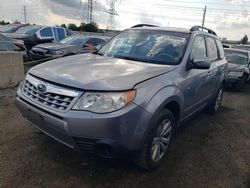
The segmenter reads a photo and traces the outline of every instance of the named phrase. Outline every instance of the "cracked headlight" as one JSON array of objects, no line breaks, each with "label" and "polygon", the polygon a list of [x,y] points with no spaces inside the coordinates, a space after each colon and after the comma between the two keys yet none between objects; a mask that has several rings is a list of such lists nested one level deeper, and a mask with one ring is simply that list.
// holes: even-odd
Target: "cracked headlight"
[{"label": "cracked headlight", "polygon": [[134,99],[136,94],[136,90],[130,90],[132,91],[120,92],[86,92],[84,95],[80,97],[76,104],[74,105],[73,110],[81,110],[93,112],[98,113],[109,113],[120,109],[130,104]]},{"label": "cracked headlight", "polygon": [[243,76],[243,72],[230,72],[229,71],[228,76],[235,77],[242,77]]}]

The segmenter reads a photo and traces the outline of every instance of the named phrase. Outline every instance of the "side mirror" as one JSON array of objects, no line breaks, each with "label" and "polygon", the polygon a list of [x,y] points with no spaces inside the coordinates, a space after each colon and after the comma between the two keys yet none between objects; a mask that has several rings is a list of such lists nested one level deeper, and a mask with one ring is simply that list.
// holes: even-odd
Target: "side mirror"
[{"label": "side mirror", "polygon": [[211,61],[209,60],[191,60],[188,62],[187,69],[187,70],[196,69],[209,69],[211,65]]}]

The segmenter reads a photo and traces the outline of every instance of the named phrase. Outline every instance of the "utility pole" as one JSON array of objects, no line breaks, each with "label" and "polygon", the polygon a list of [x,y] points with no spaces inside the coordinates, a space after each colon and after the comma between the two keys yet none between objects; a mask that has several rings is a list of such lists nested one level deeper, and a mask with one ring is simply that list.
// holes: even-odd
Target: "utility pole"
[{"label": "utility pole", "polygon": [[88,0],[88,21],[89,23],[93,22],[93,0]]},{"label": "utility pole", "polygon": [[109,16],[107,26],[107,30],[110,29],[114,29],[115,27],[115,16],[119,15],[118,14],[115,9],[115,3],[119,0],[110,0],[110,3],[109,1],[110,6],[109,10],[105,11],[105,12],[109,14]]},{"label": "utility pole", "polygon": [[23,6],[24,20],[25,25],[27,22],[26,18],[27,20],[27,10],[25,5]]},{"label": "utility pole", "polygon": [[203,30],[205,22],[206,13],[207,9],[207,7],[206,5],[203,13],[202,26],[202,30]]}]

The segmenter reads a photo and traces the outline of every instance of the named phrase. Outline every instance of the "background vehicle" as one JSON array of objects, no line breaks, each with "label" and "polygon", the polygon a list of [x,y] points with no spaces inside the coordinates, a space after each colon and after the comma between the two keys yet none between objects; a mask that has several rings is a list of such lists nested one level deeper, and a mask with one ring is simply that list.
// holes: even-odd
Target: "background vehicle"
[{"label": "background vehicle", "polygon": [[59,57],[71,55],[82,53],[88,53],[89,51],[90,45],[92,45],[94,49],[95,48],[99,45],[101,45],[106,42],[104,39],[95,37],[88,37],[81,35],[73,35],[75,36],[70,36],[62,40],[58,43],[50,43],[40,44],[33,47],[30,53],[31,55],[31,59],[32,59],[54,58]]},{"label": "background vehicle", "polygon": [[19,28],[24,27],[29,25],[27,24],[7,24],[9,25],[5,25],[0,28],[0,33],[12,33],[16,32]]},{"label": "background vehicle", "polygon": [[225,55],[228,62],[229,63],[228,68],[227,84],[233,85],[234,88],[238,90],[242,90],[245,83],[247,81],[250,79],[250,62],[249,55],[250,57],[249,51],[237,49],[225,49]]},{"label": "background vehicle", "polygon": [[240,44],[242,45],[237,45],[233,47],[235,48],[245,50],[250,51],[250,45],[246,45]]},{"label": "background vehicle", "polygon": [[190,30],[158,27],[140,24],[122,32],[110,40],[95,54],[81,54],[57,59],[38,65],[29,71],[24,81],[19,88],[16,103],[24,117],[40,130],[59,141],[70,147],[90,152],[94,152],[103,157],[122,157],[135,155],[136,162],[146,169],[153,169],[159,166],[163,161],[173,137],[174,130],[186,120],[206,107],[210,113],[216,113],[219,109],[223,95],[223,88],[225,81],[227,64],[221,42],[214,31],[194,25]]},{"label": "background vehicle", "polygon": [[50,27],[33,25],[31,26],[29,26],[23,27],[19,29],[14,33],[4,34],[7,36],[15,39],[22,40],[23,40],[26,47],[29,58],[30,59],[29,51],[30,51],[32,47],[38,44],[52,42],[57,42],[67,37],[67,33],[65,28],[61,27]]},{"label": "background vehicle", "polygon": [[24,44],[23,41],[9,38],[5,36],[0,33],[0,51],[18,51],[23,53],[24,62],[25,60],[26,62],[27,58],[26,49]]}]

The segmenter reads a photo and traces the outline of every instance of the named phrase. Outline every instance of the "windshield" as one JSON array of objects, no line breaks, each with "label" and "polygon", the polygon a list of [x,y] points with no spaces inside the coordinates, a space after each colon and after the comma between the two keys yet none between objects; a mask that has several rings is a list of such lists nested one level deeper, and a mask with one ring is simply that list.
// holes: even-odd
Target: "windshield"
[{"label": "windshield", "polygon": [[77,36],[71,36],[69,37],[68,37],[60,41],[61,44],[76,45],[81,45],[85,39],[81,37]]},{"label": "windshield", "polygon": [[237,64],[240,65],[246,65],[248,62],[248,58],[247,54],[238,52],[226,51],[225,50],[225,55],[228,62],[231,63]]},{"label": "windshield", "polygon": [[16,32],[16,33],[23,34],[30,34],[31,35],[36,33],[40,28],[41,27],[23,27],[19,28]]},{"label": "windshield", "polygon": [[16,28],[18,27],[13,25],[11,26],[12,25],[7,25],[2,27],[1,26],[0,31],[6,33],[11,33],[15,32]]},{"label": "windshield", "polygon": [[147,30],[128,30],[119,34],[103,46],[97,53],[101,55],[119,58],[152,63],[161,64],[172,65],[176,65],[180,63],[184,54],[190,34],[185,33],[171,32],[167,31]]}]

